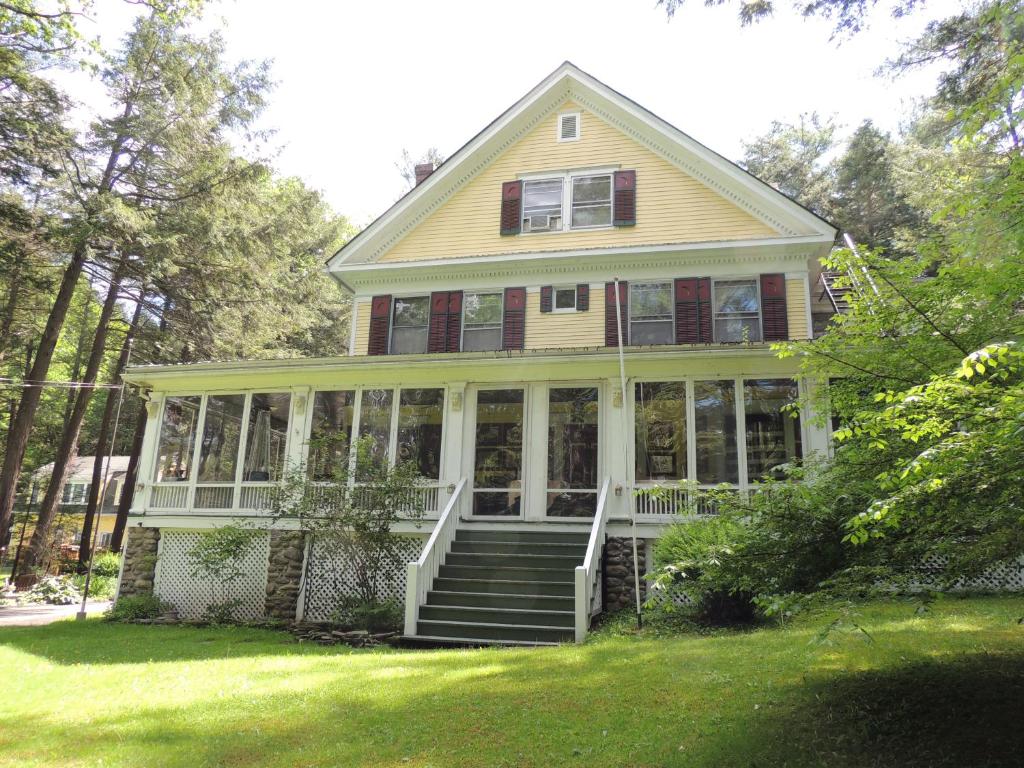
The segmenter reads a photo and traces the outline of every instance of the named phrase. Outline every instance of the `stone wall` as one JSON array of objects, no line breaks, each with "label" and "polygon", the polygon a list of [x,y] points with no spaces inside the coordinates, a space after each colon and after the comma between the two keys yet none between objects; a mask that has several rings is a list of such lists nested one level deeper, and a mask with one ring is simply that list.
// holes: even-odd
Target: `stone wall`
[{"label": "stone wall", "polygon": [[[609,537],[605,543],[604,560],[605,601],[603,611],[612,612],[622,610],[635,611],[635,594],[632,539],[627,537]],[[640,583],[642,601],[646,596],[646,586],[642,576],[646,571],[645,555],[646,551],[645,540],[637,538],[637,552],[641,578]]]},{"label": "stone wall", "polygon": [[295,620],[304,560],[305,544],[305,534],[301,531],[271,531],[265,606],[265,614],[268,619]]},{"label": "stone wall", "polygon": [[124,561],[119,592],[120,597],[153,593],[160,529],[152,528],[133,527],[126,530],[127,540],[123,553]]}]

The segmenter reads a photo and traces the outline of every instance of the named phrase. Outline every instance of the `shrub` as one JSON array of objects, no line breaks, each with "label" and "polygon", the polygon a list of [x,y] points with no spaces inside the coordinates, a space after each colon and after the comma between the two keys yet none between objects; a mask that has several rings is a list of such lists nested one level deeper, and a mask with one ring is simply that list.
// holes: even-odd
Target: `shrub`
[{"label": "shrub", "polygon": [[243,601],[239,599],[229,599],[210,604],[205,610],[202,617],[203,621],[216,625],[224,625],[236,623],[236,610],[243,605]]},{"label": "shrub", "polygon": [[393,600],[377,601],[369,601],[356,597],[344,599],[334,613],[335,620],[339,623],[357,629],[364,629],[370,632],[380,632],[401,631],[404,621],[404,611],[402,605]]},{"label": "shrub", "polygon": [[37,603],[45,603],[59,605],[71,605],[81,600],[81,594],[69,577],[59,576],[46,576],[36,583],[25,595],[23,599],[28,602]]},{"label": "shrub", "polygon": [[104,552],[95,556],[93,564],[93,576],[113,577],[118,577],[120,566],[120,556],[112,552]]},{"label": "shrub", "polygon": [[[95,569],[89,584],[89,590],[88,597],[96,599],[111,599],[114,595],[116,591],[116,574],[112,576],[97,574]],[[85,591],[86,574],[78,574],[70,577],[71,581],[80,594]]]},{"label": "shrub", "polygon": [[143,595],[125,596],[118,599],[116,603],[105,613],[105,618],[112,621],[130,621],[142,619],[156,619],[172,607],[151,593]]}]

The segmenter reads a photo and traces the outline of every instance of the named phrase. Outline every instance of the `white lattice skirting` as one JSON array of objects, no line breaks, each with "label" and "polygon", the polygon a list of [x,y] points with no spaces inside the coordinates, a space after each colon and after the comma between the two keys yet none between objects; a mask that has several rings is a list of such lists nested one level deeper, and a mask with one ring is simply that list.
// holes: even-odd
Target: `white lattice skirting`
[{"label": "white lattice skirting", "polygon": [[244,575],[236,581],[226,585],[192,575],[193,566],[188,554],[207,532],[190,530],[161,529],[154,585],[156,595],[174,606],[183,619],[200,619],[211,605],[236,600],[240,601],[234,615],[237,620],[254,620],[264,617],[269,553],[269,532],[261,531],[255,534],[253,544],[241,565]]},{"label": "white lattice skirting", "polygon": [[[327,622],[332,620],[342,598],[356,596],[355,577],[351,562],[346,560],[327,543],[313,538],[307,557],[303,595],[304,607],[303,616],[305,620]],[[405,597],[407,564],[418,558],[426,541],[426,535],[408,536],[400,555],[387,571],[387,583],[380,585],[381,597],[404,602]]]}]

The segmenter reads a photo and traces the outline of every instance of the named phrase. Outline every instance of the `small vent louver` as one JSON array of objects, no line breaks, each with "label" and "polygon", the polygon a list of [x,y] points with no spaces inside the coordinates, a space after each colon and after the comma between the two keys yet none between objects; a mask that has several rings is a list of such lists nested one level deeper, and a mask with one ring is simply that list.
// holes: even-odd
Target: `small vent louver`
[{"label": "small vent louver", "polygon": [[559,141],[571,141],[579,139],[580,114],[576,113],[567,113],[559,116],[559,132],[558,137]]}]

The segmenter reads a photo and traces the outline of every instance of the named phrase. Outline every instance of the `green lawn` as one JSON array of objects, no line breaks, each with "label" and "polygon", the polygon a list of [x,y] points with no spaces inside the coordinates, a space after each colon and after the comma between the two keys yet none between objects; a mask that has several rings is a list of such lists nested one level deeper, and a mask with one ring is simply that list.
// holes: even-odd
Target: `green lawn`
[{"label": "green lawn", "polygon": [[818,616],[786,628],[724,634],[633,637],[607,630],[580,647],[502,650],[358,651],[297,645],[288,635],[262,630],[131,626],[67,622],[39,628],[0,629],[0,663],[5,686],[0,700],[0,766],[545,766],[1020,766],[1024,755],[1024,598],[942,600],[929,615],[918,618],[907,604],[867,605],[860,619],[875,641],[845,633],[826,646],[810,642],[828,619]]}]

